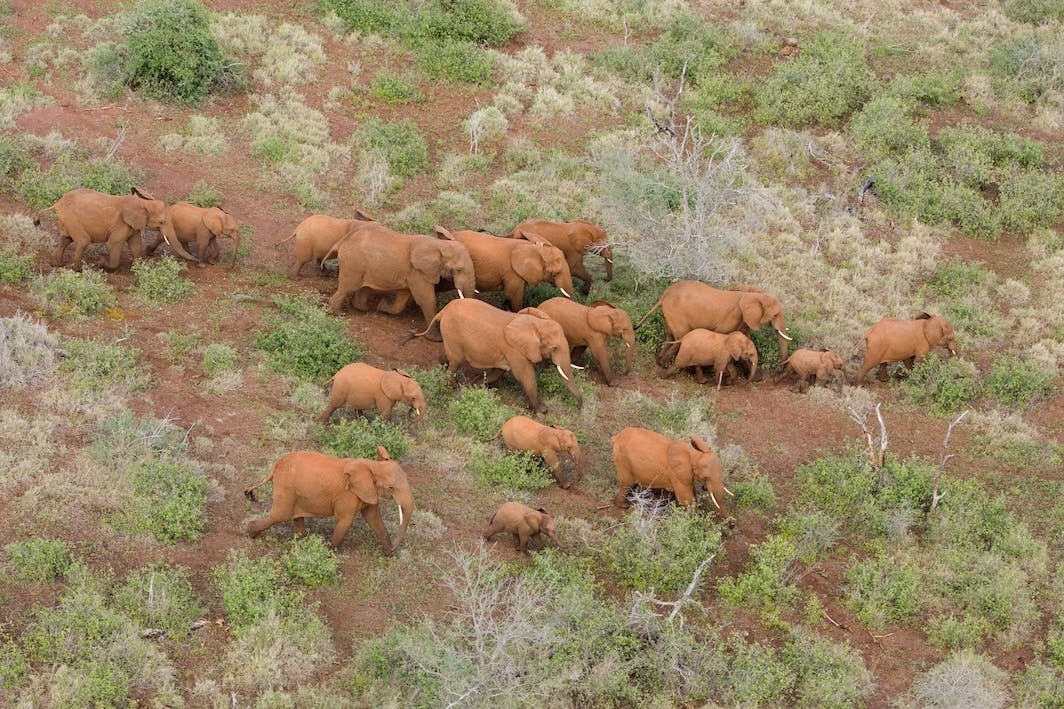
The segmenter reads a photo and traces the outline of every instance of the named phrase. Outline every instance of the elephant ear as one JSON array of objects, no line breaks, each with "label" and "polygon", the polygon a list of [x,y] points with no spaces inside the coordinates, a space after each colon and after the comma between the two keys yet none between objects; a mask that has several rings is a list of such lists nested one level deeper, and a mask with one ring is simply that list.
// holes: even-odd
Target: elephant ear
[{"label": "elephant ear", "polygon": [[505,341],[530,362],[537,363],[542,360],[540,336],[537,330],[529,320],[516,316],[503,330]]},{"label": "elephant ear", "polygon": [[521,279],[530,284],[542,282],[545,277],[545,264],[542,244],[536,244],[535,246],[516,248],[512,251],[511,264],[513,269]]},{"label": "elephant ear", "polygon": [[436,225],[433,230],[433,232],[438,238],[451,241],[455,240],[453,235],[451,231],[440,225]]},{"label": "elephant ear", "polygon": [[743,355],[745,347],[744,346],[744,341],[745,337],[740,333],[733,333],[728,336],[726,345],[729,353],[732,359],[740,359]]},{"label": "elephant ear", "polygon": [[356,209],[355,212],[356,218],[362,221],[373,222],[377,220],[371,215],[361,209]]},{"label": "elephant ear", "polygon": [[131,194],[136,196],[142,199],[149,200],[155,200],[156,198],[150,193],[138,187],[134,186],[135,187],[131,187]]},{"label": "elephant ear", "polygon": [[596,332],[607,334],[612,334],[613,330],[613,321],[612,317],[613,313],[606,306],[592,306],[587,311],[587,322],[589,327]]},{"label": "elephant ear", "polygon": [[691,446],[697,450],[708,453],[708,452],[712,452],[708,445],[700,438],[695,436],[690,437]]},{"label": "elephant ear", "polygon": [[364,462],[350,461],[344,467],[345,488],[351,491],[361,500],[368,505],[376,505],[378,501],[377,489],[370,469]]},{"label": "elephant ear", "polygon": [[540,309],[532,306],[529,306],[519,311],[517,314],[534,316],[535,317],[546,320],[552,320],[548,314]]},{"label": "elephant ear", "polygon": [[405,378],[412,379],[412,377],[409,373],[404,370],[396,367],[393,371],[398,374]]},{"label": "elephant ear", "polygon": [[392,401],[400,401],[403,397],[403,377],[395,372],[389,372],[381,377],[380,383],[380,387],[385,396]]},{"label": "elephant ear", "polygon": [[667,449],[667,459],[670,480],[673,482],[674,488],[679,487],[690,486],[693,476],[691,457],[691,447],[685,441],[671,441]]},{"label": "elephant ear", "polygon": [[224,229],[224,221],[225,213],[218,208],[214,208],[205,213],[202,220],[205,225],[211,233],[218,237],[222,236]]},{"label": "elephant ear", "polygon": [[922,312],[914,319],[919,320],[928,320],[932,319],[932,315],[926,312]]},{"label": "elephant ear", "polygon": [[387,450],[384,446],[378,445],[376,449],[376,460],[381,461],[392,460]]},{"label": "elephant ear", "polygon": [[411,249],[411,266],[426,277],[428,281],[434,284],[439,282],[443,265],[443,258],[442,251],[437,244],[429,240],[416,240]]},{"label": "elephant ear", "polygon": [[145,205],[134,200],[127,200],[122,209],[122,218],[125,223],[135,230],[143,229],[147,225],[148,217],[148,212]]},{"label": "elephant ear", "polygon": [[744,322],[749,329],[756,330],[760,328],[763,322],[765,310],[764,306],[760,298],[755,296],[745,296],[740,299],[740,307]]},{"label": "elephant ear", "polygon": [[523,230],[522,233],[522,238],[538,245],[546,245],[550,243],[548,240],[536,233]]},{"label": "elephant ear", "polygon": [[588,304],[589,307],[607,307],[615,309],[619,309],[615,305],[608,301],[604,300],[595,300]]},{"label": "elephant ear", "polygon": [[941,318],[935,317],[930,317],[924,321],[923,329],[925,337],[929,343],[933,345],[942,341],[944,334],[944,322]]}]

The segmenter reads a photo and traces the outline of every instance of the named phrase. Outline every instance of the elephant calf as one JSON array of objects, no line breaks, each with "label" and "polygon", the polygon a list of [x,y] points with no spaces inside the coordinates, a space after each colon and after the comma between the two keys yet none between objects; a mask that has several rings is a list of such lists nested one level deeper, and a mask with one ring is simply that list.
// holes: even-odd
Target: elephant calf
[{"label": "elephant calf", "polygon": [[586,349],[590,349],[609,386],[613,386],[615,380],[611,369],[607,347],[607,337],[619,337],[625,342],[625,373],[630,372],[635,342],[633,324],[627,312],[605,301],[596,301],[586,306],[566,298],[556,297],[543,302],[537,307],[561,325],[571,349],[571,358],[579,357]]},{"label": "elephant calf", "polygon": [[376,221],[370,215],[359,209],[355,209],[356,219],[342,219],[322,214],[311,215],[302,221],[295,229],[291,235],[274,244],[274,249],[290,240],[295,238],[295,258],[289,269],[289,277],[294,280],[299,278],[301,269],[307,262],[317,261],[323,271],[327,256],[335,244],[350,231],[366,223]]},{"label": "elephant calf", "polygon": [[331,380],[332,386],[329,402],[325,410],[319,417],[320,422],[325,423],[337,408],[348,407],[361,411],[375,408],[380,416],[387,421],[391,421],[393,406],[397,403],[405,404],[419,417],[426,411],[426,404],[420,384],[404,371],[398,369],[390,371],[382,370],[363,363],[353,363],[341,368]]},{"label": "elephant calf", "polygon": [[658,357],[658,364],[664,368],[671,359],[673,364],[661,375],[667,378],[683,367],[696,366],[696,380],[700,383],[705,383],[706,379],[702,370],[703,366],[713,366],[718,378],[717,390],[721,388],[725,371],[732,366],[733,361],[747,360],[750,365],[749,381],[752,381],[756,373],[758,358],[757,350],[752,340],[742,332],[734,332],[725,335],[708,330],[697,328],[687,333],[679,340],[666,342]]},{"label": "elephant calf", "polygon": [[556,535],[556,527],[553,518],[541,508],[533,509],[523,504],[516,502],[507,502],[501,505],[489,521],[489,525],[483,534],[485,541],[490,541],[493,536],[501,532],[508,532],[515,536],[517,551],[525,552],[530,538],[542,533],[551,538],[556,544],[561,545]]},{"label": "elephant calf", "polygon": [[724,494],[731,494],[724,485],[722,467],[718,456],[699,438],[692,436],[689,441],[671,439],[648,429],[629,427],[616,434],[612,440],[613,460],[618,482],[613,504],[619,507],[628,507],[627,495],[633,486],[672,491],[680,505],[689,507],[695,505],[695,494],[697,487],[706,490],[715,507],[723,512]]},{"label": "elephant calf", "polygon": [[580,461],[580,448],[575,434],[566,428],[550,425],[543,425],[528,417],[515,415],[502,426],[501,434],[509,451],[523,451],[533,453],[543,458],[561,487],[565,489],[570,487],[575,473],[574,468]]},{"label": "elephant calf", "polygon": [[824,384],[837,376],[844,376],[843,368],[844,364],[840,356],[835,352],[825,349],[821,350],[799,349],[792,353],[785,362],[781,372],[774,380],[775,384],[792,374],[797,375],[799,392],[803,392],[807,389],[809,378]]},{"label": "elephant calf", "polygon": [[923,313],[914,320],[883,319],[871,327],[861,340],[867,344],[863,362],[853,382],[854,386],[861,383],[870,369],[879,366],[878,379],[887,382],[887,364],[894,362],[904,362],[911,371],[916,360],[922,359],[932,350],[940,346],[945,347],[951,357],[957,355],[957,342],[953,327],[941,317]]}]

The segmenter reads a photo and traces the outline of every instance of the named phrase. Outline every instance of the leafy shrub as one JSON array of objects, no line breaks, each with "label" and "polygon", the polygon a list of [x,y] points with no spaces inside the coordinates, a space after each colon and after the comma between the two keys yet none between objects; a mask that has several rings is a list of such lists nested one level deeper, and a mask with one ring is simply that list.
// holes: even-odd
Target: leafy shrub
[{"label": "leafy shrub", "polygon": [[34,279],[31,284],[31,289],[43,306],[54,316],[72,315],[77,316],[95,315],[114,305],[116,296],[101,272],[87,270],[79,273],[66,269],[58,269]]},{"label": "leafy shrub", "polygon": [[849,605],[863,624],[873,629],[881,629],[886,623],[906,622],[916,617],[920,611],[922,594],[919,586],[920,572],[903,560],[892,559],[882,554],[876,557],[856,562],[846,570],[846,580]]},{"label": "leafy shrub", "polygon": [[853,115],[847,128],[868,161],[876,161],[893,154],[901,153],[908,149],[928,145],[929,139],[926,127],[919,125],[910,117],[911,107],[906,101],[887,95],[875,97],[864,105],[862,109]]},{"label": "leafy shrub", "polygon": [[226,343],[212,343],[205,348],[203,353],[202,368],[205,375],[211,377],[238,369],[237,364],[239,353],[233,346]]},{"label": "leafy shrub", "polygon": [[943,359],[936,356],[928,356],[916,364],[904,386],[906,394],[915,405],[927,406],[931,415],[945,415],[959,411],[968,405],[979,393],[979,384],[972,365],[957,358]]},{"label": "leafy shrub", "polygon": [[1004,93],[1013,94],[1022,100],[1033,104],[1049,92],[1059,92],[1064,86],[1064,80],[1060,71],[1060,59],[1049,40],[1042,37],[1029,36],[1008,39],[992,47],[990,60],[991,68],[1001,80],[1001,86],[997,89]]},{"label": "leafy shrub", "polygon": [[861,698],[871,693],[873,686],[871,673],[867,670],[860,654],[853,648],[847,645],[833,642],[808,631],[797,630],[783,654],[788,665],[796,669],[797,680],[795,686],[799,706],[820,707],[836,707],[855,706]]},{"label": "leafy shrub", "polygon": [[59,345],[58,338],[42,323],[32,320],[20,312],[11,317],[0,318],[0,388],[19,388],[27,386],[48,376],[55,368]]},{"label": "leafy shrub", "polygon": [[60,369],[68,374],[68,381],[76,390],[98,392],[105,391],[116,386],[121,386],[133,391],[147,388],[151,380],[141,361],[141,353],[136,349],[115,344],[110,345],[91,340],[73,339],[66,342],[66,357],[60,365]]},{"label": "leafy shrub", "polygon": [[413,102],[421,99],[421,94],[416,85],[410,79],[382,71],[377,74],[372,81],[369,88],[370,95],[390,103],[400,104]]},{"label": "leafy shrub", "polygon": [[982,617],[965,614],[958,616],[950,614],[935,616],[929,619],[926,630],[929,642],[935,646],[949,649],[966,648],[973,648],[986,636],[990,633],[990,627],[986,620]]},{"label": "leafy shrub", "polygon": [[1053,0],[1006,0],[1003,9],[1006,15],[1010,18],[1017,21],[1036,25],[1043,24],[1054,19],[1064,22],[1064,7]]},{"label": "leafy shrub", "polygon": [[1029,234],[1038,227],[1051,227],[1059,222],[1064,211],[1064,180],[1061,176],[1037,170],[1013,171],[1005,177],[1000,186],[999,207],[1003,226],[1022,234]]},{"label": "leafy shrub", "polygon": [[155,303],[173,303],[183,298],[193,290],[193,284],[180,274],[186,269],[184,264],[170,255],[154,261],[139,259],[133,262],[131,269],[137,280],[137,292],[146,299]]},{"label": "leafy shrub", "polygon": [[191,188],[186,200],[190,203],[203,208],[208,208],[220,206],[221,201],[221,194],[216,188],[212,186],[205,180],[198,180]]},{"label": "leafy shrub", "polygon": [[15,189],[20,198],[36,210],[51,206],[69,191],[82,187],[113,195],[128,194],[141,178],[138,170],[114,158],[102,158],[92,157],[80,150],[71,150],[61,154],[49,169],[42,171],[35,163],[22,172],[15,184]]},{"label": "leafy shrub", "polygon": [[333,584],[339,581],[341,559],[325,542],[321,537],[314,535],[293,538],[281,559],[281,563],[286,577],[291,582],[298,583],[313,588]]},{"label": "leafy shrub", "polygon": [[97,461],[116,467],[144,461],[160,459],[180,460],[188,451],[186,432],[168,420],[161,420],[148,416],[138,417],[127,408],[117,415],[103,420],[95,431],[90,434],[90,452]]},{"label": "leafy shrub", "polygon": [[497,392],[479,387],[468,386],[461,389],[459,394],[448,404],[448,415],[450,419],[461,432],[471,435],[478,440],[485,441],[498,435],[502,426],[513,414],[513,410],[501,404]]},{"label": "leafy shrub", "polygon": [[377,119],[370,119],[363,126],[360,132],[360,141],[363,149],[380,155],[387,163],[394,174],[404,177],[411,177],[428,168],[428,148],[426,140],[420,133],[414,123],[405,119],[396,123],[385,123]]},{"label": "leafy shrub", "polygon": [[0,188],[7,189],[9,180],[10,180],[33,164],[29,145],[25,138],[11,134],[0,135]]},{"label": "leafy shrub", "polygon": [[770,646],[754,642],[748,642],[741,636],[737,634],[728,639],[731,652],[726,681],[730,696],[734,704],[755,706],[778,705],[783,704],[796,680],[795,671],[776,654]]},{"label": "leafy shrub", "polygon": [[786,605],[791,603],[797,598],[797,590],[793,583],[797,570],[798,547],[795,541],[784,534],[774,534],[751,549],[751,562],[743,572],[734,577],[728,577],[721,580],[718,587],[721,598],[727,603],[734,605],[751,604],[759,606]]},{"label": "leafy shrub", "polygon": [[831,125],[860,106],[868,96],[874,83],[874,77],[866,62],[863,48],[839,36],[820,33],[804,46],[802,54],[798,58],[780,63],[756,94],[759,112],[765,122],[796,128],[814,124]]},{"label": "leafy shrub", "polygon": [[609,535],[602,545],[600,551],[603,562],[621,583],[642,591],[653,590],[668,598],[683,590],[691,581],[698,566],[709,557],[715,557],[714,561],[719,561],[723,551],[721,532],[707,513],[673,507],[662,514],[643,517],[637,510],[630,513],[626,524]]},{"label": "leafy shrub", "polygon": [[285,589],[279,583],[279,568],[273,560],[267,557],[250,559],[242,551],[231,551],[225,564],[215,567],[213,574],[215,582],[219,588],[226,616],[235,633],[240,636],[255,623],[271,613],[284,616],[303,611],[302,595]]},{"label": "leafy shrub", "polygon": [[441,403],[453,397],[455,392],[452,378],[446,365],[439,365],[430,369],[415,368],[406,370],[421,387],[424,397],[430,406],[433,402]]},{"label": "leafy shrub", "polygon": [[443,80],[456,84],[487,85],[492,77],[492,59],[488,52],[471,43],[455,41],[446,41],[431,45],[420,45],[416,50],[420,68],[433,80]]},{"label": "leafy shrub", "polygon": [[[715,75],[723,64],[738,54],[733,41],[721,28],[709,23],[705,18],[693,13],[682,11],[672,13],[664,32],[648,49],[646,66],[651,67],[674,79],[678,79],[685,69],[687,80],[697,87]],[[645,81],[653,77],[645,75],[636,77]]]},{"label": "leafy shrub", "polygon": [[1017,706],[1034,707],[1059,707],[1061,697],[1064,697],[1064,673],[1058,668],[1037,659],[1026,666],[1026,670],[1015,682],[1015,698]]},{"label": "leafy shrub", "polygon": [[1026,361],[1014,355],[1004,354],[995,358],[991,370],[984,383],[985,392],[1003,405],[1012,408],[1026,408],[1039,399],[1050,396],[1053,392],[1054,374],[1032,361]]},{"label": "leafy shrub", "polygon": [[271,370],[299,378],[323,381],[335,374],[342,367],[361,358],[363,352],[360,346],[348,337],[342,322],[327,315],[321,307],[309,300],[293,297],[279,297],[274,299],[275,306],[288,317],[274,317],[269,320],[269,329],[257,331],[254,338],[254,347],[266,354],[268,365]]},{"label": "leafy shrub", "polygon": [[198,0],[153,0],[138,6],[126,19],[125,28],[126,41],[124,71],[125,84],[154,98],[188,104],[202,101],[209,93],[233,78],[211,30],[208,12]]},{"label": "leafy shrub", "polygon": [[21,683],[23,678],[30,670],[29,662],[25,654],[15,642],[0,640],[0,690],[16,687]]},{"label": "leafy shrub", "polygon": [[376,446],[384,446],[392,459],[398,459],[407,454],[411,442],[400,425],[386,421],[382,418],[359,418],[335,423],[323,428],[319,436],[319,440],[324,452],[340,457],[349,458],[376,458]]},{"label": "leafy shrub", "polygon": [[14,249],[2,249],[0,253],[0,283],[16,285],[28,279],[32,273],[35,260],[33,254],[20,254]]},{"label": "leafy shrub", "polygon": [[435,41],[461,41],[490,46],[502,46],[523,28],[523,22],[503,4],[494,0],[431,0],[418,12],[418,25],[416,32],[421,37]]},{"label": "leafy shrub", "polygon": [[142,462],[130,467],[128,472],[136,502],[135,509],[124,512],[118,522],[121,527],[130,531],[147,531],[161,542],[172,544],[181,541],[195,541],[200,538],[206,525],[205,506],[208,489],[207,479],[185,464],[164,460]]},{"label": "leafy shrub", "polygon": [[964,76],[963,69],[948,70],[932,70],[924,73],[906,74],[896,77],[891,83],[886,91],[887,95],[906,100],[920,101],[931,106],[944,106],[953,104],[961,98],[961,84]]},{"label": "leafy shrub", "polygon": [[927,284],[928,288],[938,295],[947,298],[958,298],[971,292],[973,288],[986,283],[989,277],[988,271],[978,264],[971,264],[960,261],[951,261],[938,265],[934,274]]},{"label": "leafy shrub", "polygon": [[528,452],[514,452],[499,454],[489,450],[484,446],[477,446],[473,451],[468,466],[475,480],[482,485],[501,488],[505,490],[521,490],[536,491],[550,486],[554,480],[550,471],[544,466],[539,458]]},{"label": "leafy shrub", "polygon": [[13,542],[4,546],[10,561],[11,567],[16,577],[21,581],[31,583],[47,583],[65,575],[71,564],[70,554],[66,544],[59,540],[49,540],[35,537],[22,542]]},{"label": "leafy shrub", "polygon": [[192,575],[189,569],[182,567],[172,567],[158,563],[134,569],[128,573],[113,594],[113,606],[145,628],[158,628],[166,631],[171,638],[180,639],[187,637],[191,631],[191,624],[203,615],[205,609],[196,597],[191,581]]}]

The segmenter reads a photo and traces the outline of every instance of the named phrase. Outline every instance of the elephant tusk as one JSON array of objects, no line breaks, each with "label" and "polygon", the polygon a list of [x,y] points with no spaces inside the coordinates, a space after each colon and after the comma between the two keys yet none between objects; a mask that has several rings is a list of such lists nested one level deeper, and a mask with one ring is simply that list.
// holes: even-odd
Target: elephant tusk
[{"label": "elephant tusk", "polygon": [[565,374],[560,365],[556,365],[557,370],[565,381],[570,381],[569,377]]},{"label": "elephant tusk", "polygon": [[778,328],[777,330],[778,334],[782,337],[788,341],[793,341],[793,339],[780,330]]},{"label": "elephant tusk", "polygon": [[419,408],[415,407],[414,412],[415,410],[415,415],[419,417],[421,416],[421,412]]},{"label": "elephant tusk", "polygon": [[612,265],[614,263],[612,259],[606,258],[605,261],[610,264]]},{"label": "elephant tusk", "polygon": [[563,294],[566,297],[572,299],[572,296],[563,288],[558,287],[560,288],[559,289]]},{"label": "elephant tusk", "polygon": [[465,297],[461,289],[456,289],[460,299],[464,299]]},{"label": "elephant tusk", "polygon": [[474,293],[476,294],[480,294],[481,292],[475,288],[474,289]]},{"label": "elephant tusk", "polygon": [[574,369],[578,370],[582,370],[586,369],[586,367],[577,365],[570,364],[571,368]]},{"label": "elephant tusk", "polygon": [[730,496],[734,497],[734,493],[727,488],[727,487],[722,485],[722,487],[725,493]]},{"label": "elephant tusk", "polygon": [[625,346],[630,349],[633,346],[630,343],[626,342],[625,341]]},{"label": "elephant tusk", "polygon": [[711,490],[709,493],[710,498],[714,505],[716,509],[720,510],[721,509],[719,504]]},{"label": "elephant tusk", "polygon": [[402,506],[397,503],[399,515],[399,522],[400,526],[402,526],[404,517],[403,514]]}]

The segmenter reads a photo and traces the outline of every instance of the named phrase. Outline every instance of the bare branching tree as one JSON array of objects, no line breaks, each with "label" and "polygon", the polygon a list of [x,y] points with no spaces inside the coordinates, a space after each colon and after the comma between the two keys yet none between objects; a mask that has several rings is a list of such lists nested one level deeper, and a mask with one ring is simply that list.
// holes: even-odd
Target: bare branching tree
[{"label": "bare branching tree", "polygon": [[869,466],[878,473],[883,465],[889,441],[888,431],[881,410],[881,401],[875,405],[874,411],[879,427],[879,436],[873,436],[868,424],[867,420],[871,411],[867,409],[850,408],[849,413],[851,420],[858,424],[865,436],[867,444],[867,457]]},{"label": "bare branching tree", "polygon": [[954,457],[954,453],[949,453],[949,447],[953,431],[970,412],[970,410],[964,410],[949,426],[946,433],[943,444],[943,452],[933,482],[932,499],[930,510],[934,510],[946,493],[940,491],[940,481],[946,465],[951,458]]}]

